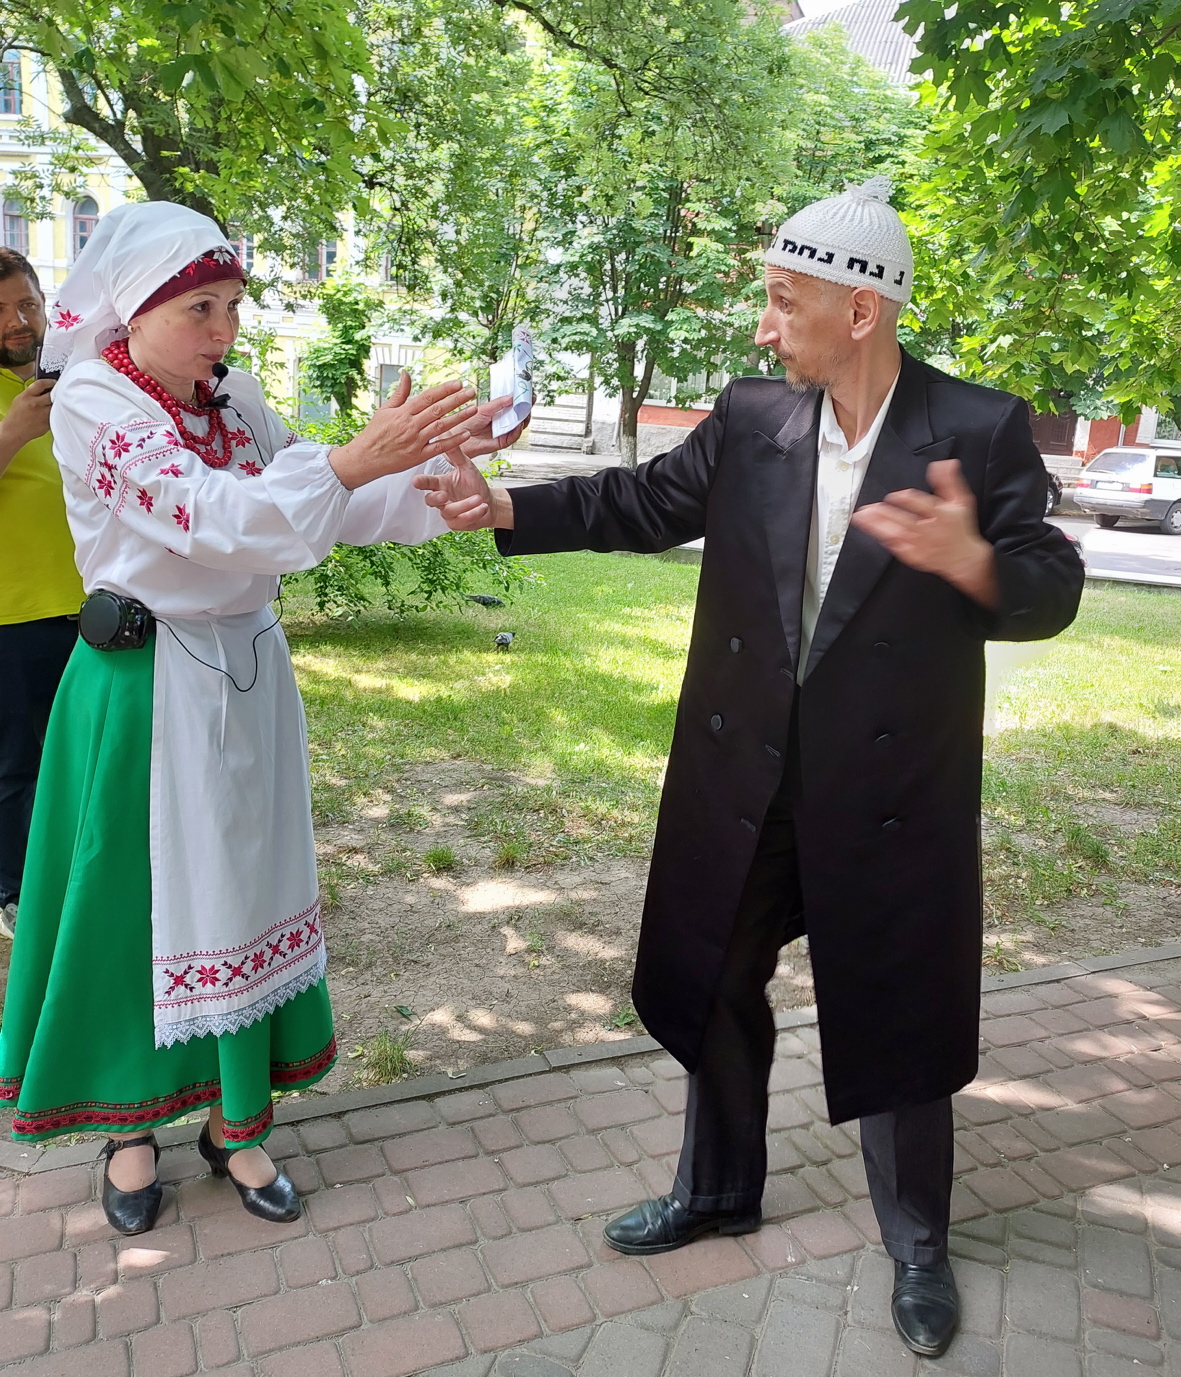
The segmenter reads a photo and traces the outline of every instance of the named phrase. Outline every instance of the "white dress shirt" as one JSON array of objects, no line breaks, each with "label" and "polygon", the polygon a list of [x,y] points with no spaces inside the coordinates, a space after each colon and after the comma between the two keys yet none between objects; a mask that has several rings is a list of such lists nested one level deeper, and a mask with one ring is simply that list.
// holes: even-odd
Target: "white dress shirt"
[{"label": "white dress shirt", "polygon": [[810,532],[802,612],[800,675],[804,673],[820,612],[857,503],[864,478],[898,382],[897,374],[878,412],[864,436],[851,448],[837,420],[829,391],[824,392],[819,426],[817,478]]}]

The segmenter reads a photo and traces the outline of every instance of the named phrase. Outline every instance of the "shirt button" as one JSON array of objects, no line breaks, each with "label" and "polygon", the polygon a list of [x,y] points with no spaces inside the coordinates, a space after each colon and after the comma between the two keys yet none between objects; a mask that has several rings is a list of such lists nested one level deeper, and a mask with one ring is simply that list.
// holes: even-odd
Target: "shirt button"
[{"label": "shirt button", "polygon": [[831,534],[828,539],[829,546],[835,546],[841,544],[841,537],[836,534]]},{"label": "shirt button", "polygon": [[710,724],[713,730],[717,731],[722,729],[723,723],[723,719],[721,715],[715,714],[710,718]]},{"label": "shirt button", "polygon": [[732,637],[729,643],[730,648],[732,652],[737,653],[743,649],[743,640],[737,637]]},{"label": "shirt button", "polygon": [[839,465],[839,470],[842,472],[847,472],[851,466],[848,462],[842,461]]}]

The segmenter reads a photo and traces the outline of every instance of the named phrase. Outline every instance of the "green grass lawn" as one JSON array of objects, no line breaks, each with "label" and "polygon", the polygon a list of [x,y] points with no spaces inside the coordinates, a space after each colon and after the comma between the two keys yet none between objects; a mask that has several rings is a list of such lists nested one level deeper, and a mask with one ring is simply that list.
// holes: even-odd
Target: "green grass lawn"
[{"label": "green grass lawn", "polygon": [[[320,822],[345,822],[390,789],[405,762],[458,758],[525,777],[510,815],[493,808],[475,826],[527,862],[594,854],[641,854],[650,840],[690,629],[697,567],[653,559],[573,554],[531,560],[544,579],[507,608],[434,613],[399,622],[377,613],[346,624],[315,619],[297,602],[288,613],[288,629],[309,719],[316,813]],[[985,844],[989,902],[993,918],[1031,917],[1076,894],[1115,893],[1119,880],[1171,881],[1181,875],[1181,593],[1099,584],[1087,589],[1079,619],[1042,658],[1018,671],[997,705],[1001,730],[988,744],[983,805],[993,824]],[[495,651],[492,636],[504,629],[516,633],[510,652]]]},{"label": "green grass lawn", "polygon": [[[490,816],[483,821],[488,834],[521,846],[531,860],[556,859],[580,851],[640,853],[649,843],[690,630],[698,567],[653,559],[578,554],[549,556],[529,561],[544,578],[505,608],[433,613],[398,622],[379,614],[343,623],[301,617],[299,605],[288,611],[288,633],[308,713],[315,811],[320,822],[345,821],[383,790],[401,762],[461,758],[515,773],[535,782],[517,792],[513,817]],[[516,634],[510,651],[495,650],[492,637],[503,629]]]}]

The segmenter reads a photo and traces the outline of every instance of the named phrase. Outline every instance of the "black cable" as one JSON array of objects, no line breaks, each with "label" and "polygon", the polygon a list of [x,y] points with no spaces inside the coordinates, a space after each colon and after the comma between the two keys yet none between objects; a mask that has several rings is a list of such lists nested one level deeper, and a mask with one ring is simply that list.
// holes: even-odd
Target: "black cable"
[{"label": "black cable", "polygon": [[282,579],[280,578],[279,589],[276,595],[280,610],[272,623],[261,629],[252,639],[251,647],[254,660],[254,672],[250,682],[244,689],[229,671],[203,660],[185,644],[176,631],[168,623],[157,617],[156,622],[165,627],[185,652],[199,664],[225,676],[237,692],[244,693],[251,691],[256,685],[260,671],[257,643],[261,636],[280,625],[283,616]]}]

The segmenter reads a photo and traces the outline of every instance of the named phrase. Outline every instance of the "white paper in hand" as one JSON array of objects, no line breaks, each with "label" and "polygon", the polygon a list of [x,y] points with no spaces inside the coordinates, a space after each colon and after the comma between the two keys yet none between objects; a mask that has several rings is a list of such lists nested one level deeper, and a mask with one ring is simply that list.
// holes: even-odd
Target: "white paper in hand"
[{"label": "white paper in hand", "polygon": [[490,372],[490,398],[494,399],[508,395],[513,396],[513,405],[494,418],[491,432],[495,438],[506,434],[528,418],[532,407],[533,381],[533,342],[529,329],[517,326],[512,334],[512,348],[509,353],[492,365]]}]

